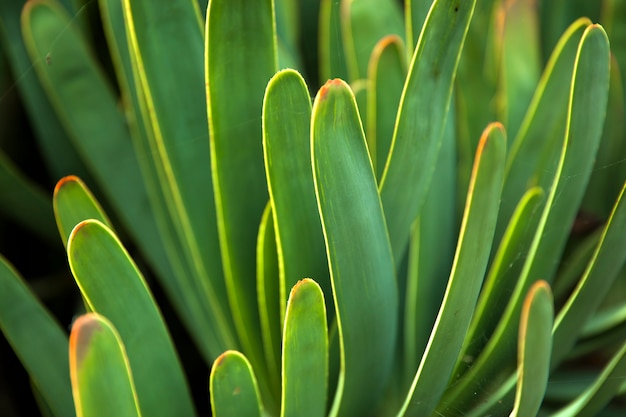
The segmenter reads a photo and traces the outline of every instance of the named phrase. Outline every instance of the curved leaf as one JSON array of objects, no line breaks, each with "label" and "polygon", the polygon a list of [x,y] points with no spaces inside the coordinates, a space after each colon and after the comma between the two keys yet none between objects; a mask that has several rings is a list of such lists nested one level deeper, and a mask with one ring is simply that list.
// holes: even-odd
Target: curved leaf
[{"label": "curved leaf", "polygon": [[259,417],[263,415],[256,378],[249,362],[244,355],[236,351],[225,351],[214,363],[210,374],[211,414],[216,417]]},{"label": "curved leaf", "polygon": [[294,416],[323,417],[326,413],[326,406],[328,383],[328,336],[324,297],[321,289],[317,283],[310,279],[303,279],[294,286],[290,294],[285,321],[283,342],[282,369],[283,380],[281,406],[281,417]]},{"label": "curved leaf", "polygon": [[341,366],[337,391],[330,415],[361,415],[372,409],[380,398],[391,368],[396,343],[398,296],[394,273],[394,266],[381,204],[354,96],[345,82],[336,79],[328,82],[318,92],[313,107],[311,134],[314,175],[318,205],[324,231],[338,325],[341,354]]},{"label": "curved leaf", "polygon": [[503,176],[505,159],[506,137],[502,125],[495,123],[485,129],[477,152],[454,261],[443,301],[425,352],[401,411],[400,415],[420,416],[429,415],[434,412],[451,376],[457,356],[460,352],[483,280],[490,252],[498,212]]},{"label": "curved leaf", "polygon": [[70,370],[77,413],[80,417],[116,416],[141,417],[138,405],[130,368],[122,340],[113,325],[104,317],[94,313],[90,313],[80,317],[74,322],[70,336],[70,347],[69,352]]},{"label": "curved leaf", "polygon": [[[70,267],[83,296],[90,309],[107,317],[115,326],[124,342],[135,382],[139,404],[143,414],[156,417],[191,416],[195,415],[194,409],[184,376],[172,342],[159,311],[139,271],[115,235],[105,226],[97,220],[87,220],[78,224],[73,230],[69,239],[67,249]],[[168,401],[161,400],[168,397]]]}]

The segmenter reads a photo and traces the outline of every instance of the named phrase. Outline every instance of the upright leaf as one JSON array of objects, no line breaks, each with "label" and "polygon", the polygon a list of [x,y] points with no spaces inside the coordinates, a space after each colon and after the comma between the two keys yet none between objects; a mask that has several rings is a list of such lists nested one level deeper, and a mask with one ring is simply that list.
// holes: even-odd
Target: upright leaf
[{"label": "upright leaf", "polygon": [[74,399],[78,416],[91,417],[121,416],[140,417],[141,415],[138,405],[130,368],[122,340],[113,325],[104,317],[94,313],[90,313],[80,317],[74,322],[70,336],[70,371],[72,380]]},{"label": "upright leaf", "polygon": [[227,351],[217,358],[213,365],[210,375],[210,387],[212,415],[216,417],[238,417],[242,416],[259,417],[263,415],[256,378],[249,362],[244,355],[235,351]]},{"label": "upright leaf", "polygon": [[282,366],[282,378],[281,417],[297,416],[324,417],[327,410],[326,406],[328,383],[328,335],[324,297],[320,287],[316,282],[310,279],[304,279],[297,283],[293,288],[290,294],[285,321],[283,343]]},{"label": "upright leaf", "polygon": [[205,78],[211,140],[211,164],[221,250],[229,302],[239,338],[244,351],[258,374],[263,389],[265,366],[261,349],[257,300],[254,292],[256,240],[257,231],[268,197],[264,176],[262,141],[262,103],[266,84],[276,70],[277,64],[272,0],[264,0],[252,2],[241,0],[211,0],[208,7],[206,27],[205,59],[206,69]]},{"label": "upright leaf", "polygon": [[463,43],[475,4],[475,0],[459,2],[458,0],[436,0],[426,21],[411,64],[401,100],[389,156],[380,186],[380,192],[388,224],[389,234],[395,261],[399,263],[407,247],[410,227],[418,214],[432,174],[440,145],[451,96],[452,85]]},{"label": "upright leaf", "polygon": [[313,106],[311,134],[313,168],[317,199],[325,238],[338,326],[341,355],[341,366],[337,390],[330,415],[361,415],[370,411],[379,400],[390,372],[396,343],[398,296],[394,273],[394,266],[381,204],[354,96],[346,83],[338,79],[327,82],[318,92]]},{"label": "upright leaf", "polygon": [[486,128],[479,145],[467,199],[454,261],[445,294],[431,336],[408,394],[400,412],[401,415],[416,416],[432,415],[449,380],[468,328],[485,272],[490,252],[498,212],[504,169],[506,142],[505,132],[500,124],[494,123]]}]

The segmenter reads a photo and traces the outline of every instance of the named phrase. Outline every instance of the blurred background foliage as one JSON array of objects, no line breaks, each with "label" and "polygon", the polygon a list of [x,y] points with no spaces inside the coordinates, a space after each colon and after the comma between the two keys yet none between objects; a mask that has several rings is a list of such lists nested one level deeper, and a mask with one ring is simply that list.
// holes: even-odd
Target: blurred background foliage
[{"label": "blurred background foliage", "polygon": [[[97,177],[70,146],[63,149],[51,148],[47,137],[65,134],[62,125],[51,117],[50,103],[23,99],[42,94],[34,66],[25,63],[19,19],[24,0],[0,0],[0,252],[16,266],[38,297],[68,329],[81,304],[80,294],[68,269],[63,242],[58,238],[53,214],[51,192],[59,179],[67,175],[77,175],[88,185],[117,226],[116,232],[144,274],[166,319],[184,366],[200,414],[208,414],[207,379],[209,368],[153,275],[149,264],[119,217]],[[471,97],[455,95],[454,101],[465,114],[465,124],[457,126],[458,168],[456,220],[460,221],[474,154],[482,131],[491,121],[503,121],[510,139],[514,138],[547,61],[559,38],[577,18],[584,16],[603,25],[611,42],[612,61],[611,86],[605,133],[612,136],[599,151],[588,189],[574,225],[568,250],[580,250],[578,244],[595,232],[606,220],[626,178],[625,99],[622,81],[626,75],[626,2],[619,0],[538,0],[534,2],[478,0],[455,82],[470,86]],[[295,67],[304,75],[312,96],[329,77],[341,77],[349,81],[359,100],[359,83],[367,74],[367,61],[342,66],[342,57],[322,62],[319,57],[324,47],[320,32],[329,22],[321,17],[325,8],[339,9],[339,1],[307,0],[276,0],[276,14],[279,43],[279,67]],[[29,378],[3,337],[0,341],[0,416],[33,416],[40,413],[35,400],[23,401],[24,396],[32,396]],[[97,0],[59,0],[71,17],[71,22],[83,35],[109,83],[120,93],[101,21]],[[378,40],[376,29],[367,26],[351,28],[365,50],[372,50]],[[527,80],[514,86],[519,90],[507,90],[507,80],[501,78],[500,64],[521,70],[516,79]],[[622,271],[607,302],[623,302],[626,292],[626,274]],[[523,7],[509,15],[521,18],[502,24],[502,10],[522,3],[531,4],[531,16]],[[582,365],[594,370],[605,357],[581,357]],[[404,2],[398,1],[388,18],[402,21]],[[423,2],[424,16],[414,13],[414,33],[418,33],[430,2]],[[626,409],[623,395],[615,401],[616,409]],[[500,48],[505,38],[515,46],[504,51]],[[207,0],[198,0],[199,11],[206,11]],[[338,44],[341,34],[330,30]],[[54,65],[54,56],[50,56],[47,65]]]}]

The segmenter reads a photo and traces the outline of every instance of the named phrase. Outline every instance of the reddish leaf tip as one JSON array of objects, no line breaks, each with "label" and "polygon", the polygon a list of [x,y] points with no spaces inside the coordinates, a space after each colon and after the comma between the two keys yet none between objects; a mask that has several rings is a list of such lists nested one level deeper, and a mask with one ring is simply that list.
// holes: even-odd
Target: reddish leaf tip
[{"label": "reddish leaf tip", "polygon": [[74,175],[69,175],[60,179],[55,186],[54,193],[55,194],[57,194],[61,188],[65,186],[69,183],[81,182],[80,178]]},{"label": "reddish leaf tip", "polygon": [[320,88],[319,93],[319,99],[323,101],[326,97],[330,88],[340,86],[344,83],[341,79],[337,78],[336,78],[334,79],[329,80]]}]

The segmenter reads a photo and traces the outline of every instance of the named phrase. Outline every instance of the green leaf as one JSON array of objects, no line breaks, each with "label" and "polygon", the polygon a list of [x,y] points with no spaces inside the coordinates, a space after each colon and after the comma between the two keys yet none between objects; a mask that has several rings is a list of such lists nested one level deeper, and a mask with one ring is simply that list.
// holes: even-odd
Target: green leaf
[{"label": "green leaf", "polygon": [[401,366],[404,370],[406,389],[410,386],[425,350],[443,298],[453,261],[459,224],[457,220],[456,205],[456,151],[455,118],[451,105],[446,128],[434,175],[418,218],[414,224],[408,255],[408,266],[405,298],[404,317],[404,361]]},{"label": "green leaf", "polygon": [[86,417],[111,416],[142,416],[138,406],[130,368],[123,343],[117,331],[109,321],[104,317],[94,313],[90,313],[80,317],[74,322],[70,336],[70,369],[77,415]]},{"label": "green leaf", "polygon": [[[571,25],[561,38],[550,58],[519,131],[513,142],[508,156],[501,212],[496,233],[496,241],[499,241],[519,200],[526,191],[530,182],[548,191],[551,182],[540,183],[532,178],[539,172],[546,170],[553,172],[555,162],[565,134],[569,95],[578,48],[583,32],[591,22],[587,19],[579,19]],[[547,155],[552,155],[551,160],[547,160]]]},{"label": "green leaf", "polygon": [[483,134],[476,157],[454,261],[445,294],[427,347],[401,411],[401,415],[421,416],[433,413],[446,387],[470,323],[471,316],[481,287],[489,256],[497,217],[504,169],[506,142],[506,137],[502,125],[495,123],[488,126]]},{"label": "green leaf", "polygon": [[549,285],[544,281],[537,281],[531,288],[525,300],[521,315],[518,340],[518,380],[517,391],[514,408],[510,417],[535,416],[541,407],[549,377],[550,365],[550,359],[552,348],[552,328],[554,316],[554,311],[552,295]]},{"label": "green leaf", "polygon": [[379,400],[390,372],[396,343],[398,296],[394,273],[394,266],[381,204],[354,96],[346,83],[337,79],[328,82],[319,90],[313,106],[311,134],[313,169],[318,205],[324,231],[339,333],[341,356],[341,366],[337,391],[330,415],[361,415],[371,410]]},{"label": "green leaf", "polygon": [[294,286],[289,297],[284,329],[282,363],[282,373],[283,377],[281,407],[281,417],[294,416],[323,417],[326,413],[326,407],[328,383],[328,336],[324,298],[322,291],[318,284],[310,279],[303,279]]},{"label": "green leaf", "polygon": [[[276,71],[277,60],[273,14],[273,2],[269,0],[250,2],[242,0],[211,0],[207,14],[205,53],[206,65],[205,77],[211,139],[211,161],[220,243],[228,296],[235,325],[243,349],[259,376],[260,386],[263,393],[265,369],[259,326],[258,308],[255,291],[255,257],[258,226],[268,199],[267,187],[264,178],[262,139],[262,101],[267,82]],[[273,409],[271,405],[266,403],[266,407]]]},{"label": "green leaf", "polygon": [[[110,48],[120,87],[123,101],[128,103],[127,114],[134,144],[142,171],[157,226],[154,231],[157,236],[143,235],[142,245],[157,273],[157,277],[165,288],[186,325],[190,328],[190,335],[196,342],[207,363],[228,347],[233,347],[235,335],[231,332],[227,332],[221,336],[214,334],[222,327],[231,328],[230,321],[225,327],[216,322],[221,315],[225,321],[231,317],[225,313],[212,313],[220,307],[218,302],[207,303],[208,294],[204,287],[208,281],[199,280],[193,272],[195,267],[189,263],[185,248],[186,236],[181,236],[178,216],[170,216],[169,208],[173,199],[169,196],[164,166],[152,148],[156,143],[149,118],[146,113],[146,102],[140,82],[135,82],[138,72],[133,62],[137,60],[135,55],[130,53],[127,37],[122,2],[118,0],[99,1],[106,36]],[[221,296],[216,296],[224,311],[228,312],[223,280],[218,280],[211,282]]]},{"label": "green leaf", "polygon": [[71,232],[74,227],[83,220],[94,219],[99,221],[111,228],[111,223],[100,205],[91,192],[79,178],[74,176],[68,176],[60,179],[55,188],[53,196],[53,206],[58,229],[65,247]]},{"label": "green leaf", "polygon": [[43,398],[54,414],[59,417],[75,415],[69,371],[68,348],[68,339],[66,333],[53,317],[37,299],[14,269],[4,258],[0,256],[0,329],[13,348]]},{"label": "green leaf", "polygon": [[400,101],[407,70],[406,58],[403,43],[399,36],[389,35],[380,40],[376,45],[370,58],[367,75],[370,82],[369,94],[367,96],[367,112],[369,116],[367,120],[366,133],[370,154],[377,176],[377,180],[381,179],[390,149],[397,112]]},{"label": "green leaf", "polygon": [[413,57],[401,100],[389,156],[380,186],[380,192],[388,224],[389,234],[395,261],[398,264],[404,255],[408,242],[410,226],[417,216],[427,190],[435,165],[442,138],[447,113],[451,97],[452,85],[464,39],[475,4],[475,0],[460,2],[456,0],[436,0],[429,14]]},{"label": "green leaf", "polygon": [[406,38],[406,42],[410,56],[412,55],[414,47],[417,43],[427,16],[433,3],[433,0],[405,0],[405,16]]},{"label": "green leaf", "polygon": [[[310,125],[311,121],[311,100],[304,79],[294,70],[282,70],[270,80],[265,95],[263,111],[263,139],[265,168],[276,232],[280,277],[280,323],[283,324],[288,292],[300,279],[307,277],[315,279],[327,294],[331,294],[331,287],[321,224],[316,202],[311,165]],[[328,300],[328,310],[332,312],[332,301]]]},{"label": "green leaf", "polygon": [[227,351],[217,358],[213,365],[210,375],[210,387],[212,415],[216,417],[238,417],[245,416],[249,417],[262,416],[262,410],[256,378],[249,362],[244,355],[236,351]]},{"label": "green leaf", "polygon": [[[97,220],[87,220],[78,224],[71,233],[67,248],[70,267],[83,296],[90,309],[108,318],[118,331],[125,345],[130,365],[132,369],[139,403],[143,414],[156,417],[160,416],[195,415],[191,399],[181,367],[172,342],[159,311],[150,293],[142,276],[124,248],[114,234],[105,226]],[[168,401],[161,400],[168,397]]]},{"label": "green leaf", "polygon": [[500,56],[499,75],[498,120],[502,121],[506,128],[511,140],[515,138],[539,80],[541,66],[538,13],[536,3],[532,0],[515,0],[500,3],[496,12],[498,16],[495,20],[496,32],[495,38]]},{"label": "green leaf", "polygon": [[268,380],[273,394],[280,392],[280,345],[282,336],[280,309],[280,301],[279,262],[278,258],[274,223],[271,206],[268,202],[260,223],[257,244],[257,294],[261,333],[268,372]]},{"label": "green leaf", "polygon": [[[168,248],[176,272],[191,274],[179,285],[180,298],[191,298],[190,308],[193,322],[206,322],[193,326],[204,335],[195,337],[208,352],[205,356],[214,357],[224,350],[238,345],[232,328],[223,277],[211,176],[207,166],[211,154],[207,126],[206,99],[203,93],[203,31],[196,2],[190,0],[170,3],[166,6],[147,0],[124,0],[124,13],[136,88],[139,96],[137,100],[147,133],[146,138],[138,138],[149,142],[138,144],[154,162],[144,166],[144,172],[152,176],[151,181],[157,181],[161,189],[152,192],[153,205],[159,206],[165,203],[168,218],[159,222],[165,238],[174,236],[179,245]],[[163,26],[166,30],[153,30]]]},{"label": "green leaf", "polygon": [[0,150],[0,211],[3,215],[27,229],[48,242],[58,244],[58,238],[54,225],[54,220],[50,210],[51,206],[50,199],[37,185],[23,175],[19,170],[4,153]]},{"label": "green leaf", "polygon": [[341,1],[333,0],[320,0],[319,29],[319,65],[320,79],[322,82],[334,78],[348,79],[348,72],[344,47],[343,36],[341,28]]},{"label": "green leaf", "polygon": [[626,197],[624,199],[625,185],[617,201],[612,214],[604,230],[591,259],[575,289],[557,316],[554,331],[554,347],[552,357],[552,366],[554,369],[571,349],[582,330],[583,326],[604,299],[623,266],[626,259],[626,232]]},{"label": "green leaf", "polygon": [[350,82],[367,77],[370,56],[375,46],[382,38],[389,35],[404,36],[404,29],[402,15],[399,5],[394,0],[341,0],[341,25],[348,72]]}]

